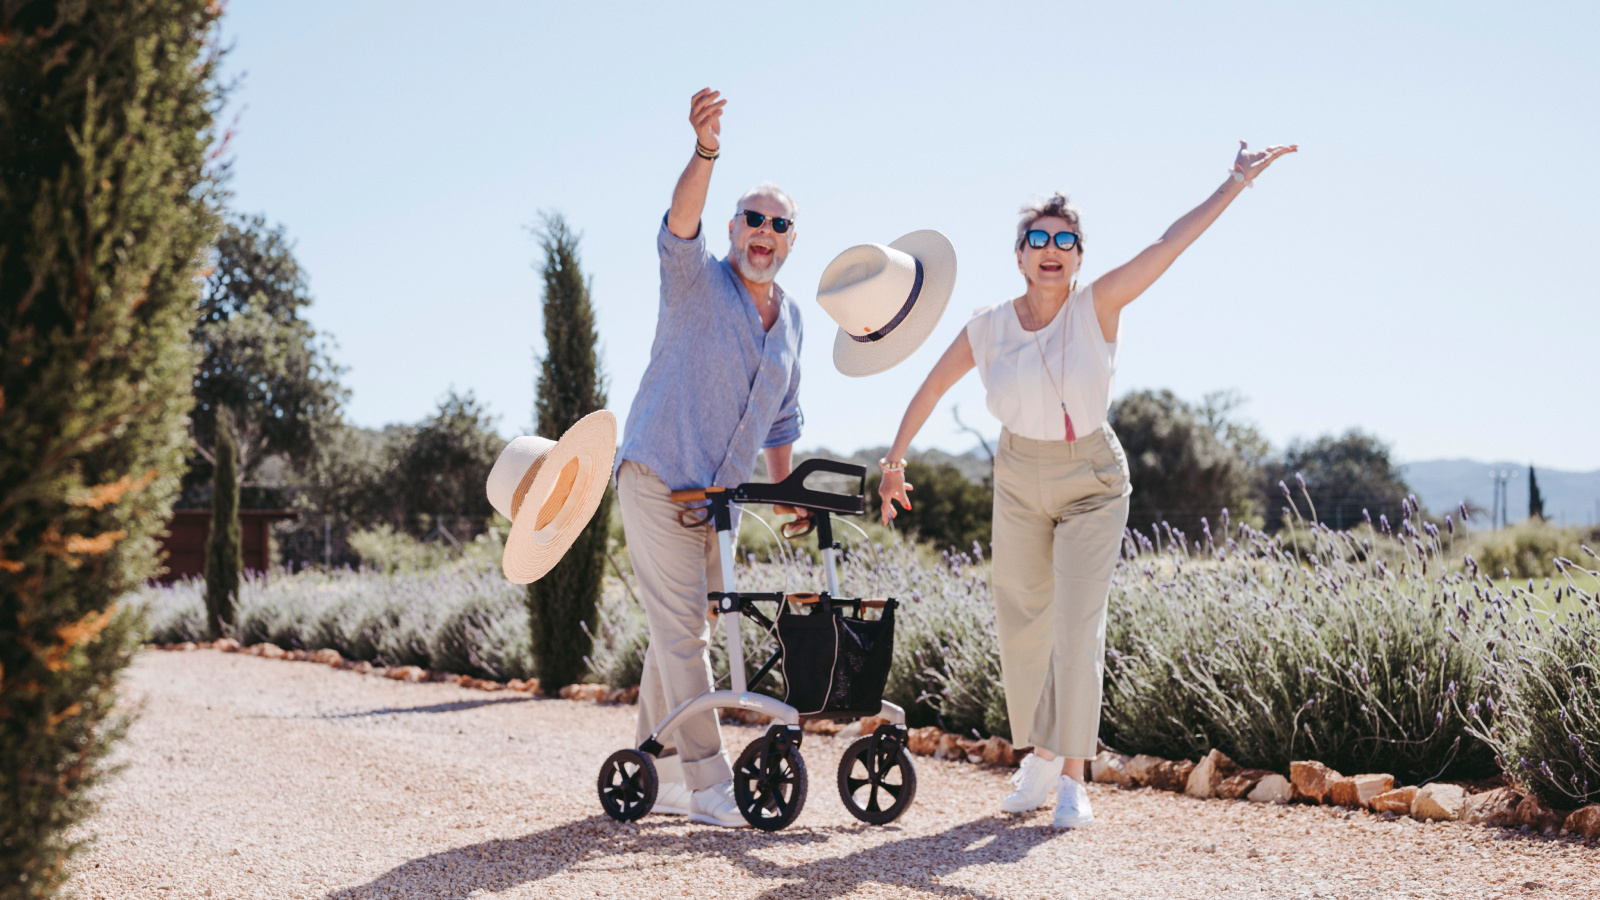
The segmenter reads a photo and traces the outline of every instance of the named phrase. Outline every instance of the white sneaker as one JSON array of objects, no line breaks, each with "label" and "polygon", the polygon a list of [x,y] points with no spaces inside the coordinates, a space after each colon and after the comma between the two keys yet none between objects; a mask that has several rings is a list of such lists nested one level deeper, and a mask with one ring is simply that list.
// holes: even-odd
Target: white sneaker
[{"label": "white sneaker", "polygon": [[749,824],[740,812],[735,801],[732,781],[728,780],[706,789],[693,792],[689,817],[692,822],[730,827],[745,827]]},{"label": "white sneaker", "polygon": [[692,793],[682,781],[659,783],[657,796],[651,812],[659,814],[682,815],[690,815],[692,811]]},{"label": "white sneaker", "polygon": [[1091,803],[1084,784],[1064,774],[1060,779],[1057,804],[1053,824],[1054,828],[1067,829],[1085,827],[1094,823],[1094,815]]},{"label": "white sneaker", "polygon": [[1001,800],[1002,811],[1013,813],[1026,812],[1040,808],[1048,802],[1051,791],[1062,772],[1064,758],[1059,756],[1047,761],[1036,754],[1030,753],[1022,762],[1017,772],[1012,776],[1011,781],[1016,788]]}]

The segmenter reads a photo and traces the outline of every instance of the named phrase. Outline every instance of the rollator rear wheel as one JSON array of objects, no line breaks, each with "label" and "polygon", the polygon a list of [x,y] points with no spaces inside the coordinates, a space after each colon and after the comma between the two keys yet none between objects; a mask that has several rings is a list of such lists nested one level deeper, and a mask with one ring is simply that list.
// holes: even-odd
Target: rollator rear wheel
[{"label": "rollator rear wheel", "polygon": [[611,818],[623,822],[637,821],[652,809],[657,796],[658,778],[653,759],[650,755],[636,749],[624,749],[612,754],[602,765],[598,780],[598,790],[602,807]]},{"label": "rollator rear wheel", "polygon": [[792,741],[770,732],[749,744],[735,764],[733,783],[736,803],[743,817],[755,828],[770,832],[780,830],[793,822],[804,806],[808,783],[806,769],[798,747]]},{"label": "rollator rear wheel", "polygon": [[916,794],[917,780],[910,754],[899,740],[879,734],[874,734],[857,739],[842,755],[838,775],[838,788],[844,806],[856,818],[869,824],[882,825],[894,821],[909,807]]}]

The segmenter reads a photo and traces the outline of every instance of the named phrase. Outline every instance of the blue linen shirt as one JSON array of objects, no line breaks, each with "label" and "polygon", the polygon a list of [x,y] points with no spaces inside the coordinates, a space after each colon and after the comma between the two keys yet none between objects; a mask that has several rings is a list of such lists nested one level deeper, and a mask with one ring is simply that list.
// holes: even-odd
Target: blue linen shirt
[{"label": "blue linen shirt", "polygon": [[664,215],[658,237],[661,283],[657,328],[648,365],[628,415],[616,467],[629,458],[651,469],[673,490],[713,486],[733,487],[750,479],[758,450],[792,444],[798,439],[803,418],[798,402],[802,326],[799,305],[774,285],[779,304],[778,317],[770,331],[764,329],[750,293],[727,259],[717,259],[708,252],[703,226],[691,241],[670,233]]}]

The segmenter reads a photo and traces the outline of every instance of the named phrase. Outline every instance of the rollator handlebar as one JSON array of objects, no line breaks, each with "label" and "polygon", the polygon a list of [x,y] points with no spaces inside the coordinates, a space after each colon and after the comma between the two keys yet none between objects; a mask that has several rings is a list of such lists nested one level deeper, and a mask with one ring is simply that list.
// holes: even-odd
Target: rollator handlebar
[{"label": "rollator handlebar", "polygon": [[[813,511],[850,515],[862,515],[866,512],[865,499],[866,468],[862,465],[823,458],[813,458],[801,462],[784,481],[776,483],[747,482],[731,489],[721,487],[689,488],[671,491],[669,497],[674,502],[692,502],[717,499],[715,495],[726,494],[728,502],[782,505],[801,508]],[[804,482],[809,476],[819,472],[837,474],[858,479],[858,490],[852,494],[842,494],[805,488]]]},{"label": "rollator handlebar", "polygon": [[825,600],[835,605],[857,607],[861,609],[883,609],[893,602],[892,598],[833,598],[827,595],[814,592],[796,592],[792,593],[770,592],[708,592],[708,613],[714,618],[723,612],[744,610],[746,601],[753,603],[757,601],[806,605],[815,604]]}]

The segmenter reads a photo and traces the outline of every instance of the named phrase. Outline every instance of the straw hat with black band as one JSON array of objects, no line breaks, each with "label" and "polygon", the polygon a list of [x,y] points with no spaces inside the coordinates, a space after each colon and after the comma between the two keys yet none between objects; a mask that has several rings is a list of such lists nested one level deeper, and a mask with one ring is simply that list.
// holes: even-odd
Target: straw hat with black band
[{"label": "straw hat with black band", "polygon": [[834,345],[834,361],[837,371],[848,376],[861,377],[884,372],[906,359],[922,345],[936,326],[952,294],[956,273],[956,260],[952,243],[935,230],[920,230],[905,235],[887,245],[872,243],[856,245],[839,254],[824,270],[818,290],[818,302],[840,327]]},{"label": "straw hat with black band", "polygon": [[616,450],[617,420],[611,411],[601,410],[583,417],[557,441],[535,436],[519,436],[506,446],[492,469],[485,487],[492,506],[513,522],[501,562],[504,575],[515,584],[529,584],[546,574],[562,557],[593,516],[608,485]]}]

